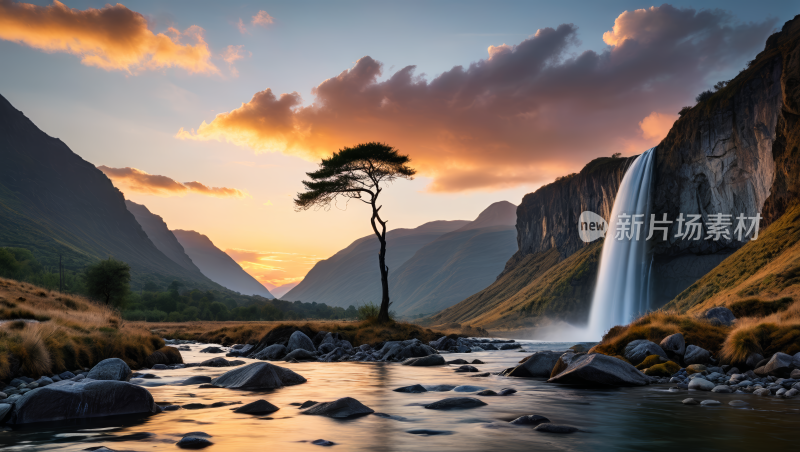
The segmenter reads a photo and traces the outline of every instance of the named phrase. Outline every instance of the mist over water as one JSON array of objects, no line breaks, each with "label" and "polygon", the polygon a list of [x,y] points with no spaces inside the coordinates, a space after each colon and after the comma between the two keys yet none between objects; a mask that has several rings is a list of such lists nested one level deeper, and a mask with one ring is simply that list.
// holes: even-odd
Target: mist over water
[{"label": "mist over water", "polygon": [[[648,233],[647,227],[652,209],[652,169],[654,161],[654,147],[639,156],[625,173],[615,200],[609,220],[609,229],[604,242],[588,326],[583,340],[599,340],[612,326],[628,324],[635,316],[645,312],[649,307],[649,298],[650,242],[646,240]],[[639,231],[632,224],[627,230],[632,233],[632,238],[625,237],[621,240],[616,239],[619,216],[624,214],[632,216],[642,214]],[[627,221],[633,223],[633,218]]]}]

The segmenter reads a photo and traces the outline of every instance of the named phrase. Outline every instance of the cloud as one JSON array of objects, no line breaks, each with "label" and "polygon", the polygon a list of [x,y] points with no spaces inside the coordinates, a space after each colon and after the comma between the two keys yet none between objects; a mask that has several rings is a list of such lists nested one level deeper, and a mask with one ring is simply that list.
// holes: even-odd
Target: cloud
[{"label": "cloud", "polygon": [[[229,66],[229,68],[233,77],[238,77],[239,73],[237,69],[234,65],[235,61],[245,58],[244,45],[229,45],[224,52],[220,56]],[[252,54],[250,52],[246,52],[248,57]]]},{"label": "cloud", "polygon": [[300,283],[306,272],[320,259],[316,256],[293,253],[262,251],[232,248],[224,251],[248,273],[270,289],[277,286]]},{"label": "cloud", "polygon": [[261,9],[256,15],[252,17],[251,23],[256,26],[266,27],[269,25],[274,23],[274,18],[265,11]]},{"label": "cloud", "polygon": [[668,114],[653,112],[643,119],[639,124],[643,137],[648,140],[655,140],[654,144],[661,141],[667,134],[674,123],[678,118],[678,114]]},{"label": "cloud", "polygon": [[189,193],[194,193],[213,197],[224,198],[230,197],[239,198],[248,197],[247,193],[234,188],[218,187],[210,187],[196,181],[180,183],[166,176],[158,175],[153,175],[138,169],[129,167],[121,168],[113,168],[101,165],[97,167],[118,186],[122,186],[139,193],[161,196],[182,196]]},{"label": "cloud", "polygon": [[[210,61],[211,53],[203,37],[204,30],[197,26],[192,26],[182,32],[170,27],[167,32],[155,34],[148,29],[147,19],[141,14],[131,10],[120,4],[106,6],[100,9],[90,8],[86,10],[71,9],[56,0],[49,6],[44,6],[0,0],[0,39],[16,42],[48,52],[62,52],[79,56],[83,64],[109,70],[119,70],[131,73],[174,67],[179,67],[191,73],[206,74],[217,74],[219,69]],[[181,42],[190,40],[193,44]]]},{"label": "cloud", "polygon": [[576,171],[592,158],[624,151],[636,154],[653,145],[655,125],[667,122],[656,117],[642,121],[653,112],[676,112],[718,76],[739,68],[760,49],[776,22],[736,23],[726,12],[685,10],[664,5],[621,14],[603,38],[610,46],[602,52],[586,51],[576,55],[577,27],[571,23],[542,29],[517,45],[489,46],[487,58],[465,66],[456,66],[432,78],[417,75],[415,66],[407,66],[383,78],[384,64],[366,55],[351,68],[318,84],[312,91],[313,101],[304,105],[298,92],[276,95],[270,88],[257,93],[246,103],[190,130],[179,129],[176,138],[200,140],[223,140],[261,152],[283,152],[314,161],[340,148],[368,141],[386,142],[411,156],[413,165],[425,176],[433,178],[428,190],[445,192],[478,189],[500,189],[525,184],[540,184],[566,173]]},{"label": "cloud", "polygon": [[239,29],[240,33],[244,34],[247,33],[247,29],[242,19],[240,17],[239,20],[237,24],[237,28]]}]

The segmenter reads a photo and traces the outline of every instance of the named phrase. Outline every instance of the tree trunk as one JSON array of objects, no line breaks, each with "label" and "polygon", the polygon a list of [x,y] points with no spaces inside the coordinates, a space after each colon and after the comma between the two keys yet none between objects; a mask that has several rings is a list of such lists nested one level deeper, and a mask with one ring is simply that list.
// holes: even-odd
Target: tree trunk
[{"label": "tree trunk", "polygon": [[389,298],[388,275],[389,270],[385,263],[386,241],[384,237],[379,237],[381,245],[379,256],[379,262],[381,273],[382,297],[378,321],[381,323],[385,323],[390,321],[389,312],[389,308],[390,302]]}]

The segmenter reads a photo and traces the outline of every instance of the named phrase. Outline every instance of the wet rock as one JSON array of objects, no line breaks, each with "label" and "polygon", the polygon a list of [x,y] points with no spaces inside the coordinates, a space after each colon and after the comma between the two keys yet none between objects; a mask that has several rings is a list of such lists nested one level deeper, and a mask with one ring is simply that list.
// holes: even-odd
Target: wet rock
[{"label": "wet rock", "polygon": [[408,366],[431,366],[444,365],[446,364],[444,359],[441,355],[436,354],[428,356],[415,358],[409,358],[401,364]]},{"label": "wet rock", "polygon": [[213,386],[233,389],[256,390],[270,389],[304,383],[308,380],[289,369],[287,369],[264,362],[251,364],[229,371],[210,382]]},{"label": "wet rock", "polygon": [[456,369],[455,368],[455,372],[479,372],[479,369],[475,368],[474,366],[468,365],[463,365]]},{"label": "wet rock", "polygon": [[446,364],[451,365],[462,365],[469,364],[469,362],[463,359],[454,359],[456,360],[447,361]]},{"label": "wet rock", "polygon": [[661,341],[660,346],[664,351],[668,357],[682,357],[685,353],[686,350],[684,337],[683,337],[682,333],[675,333],[665,338]]},{"label": "wet rock", "polygon": [[787,390],[783,397],[789,398],[792,398],[798,396],[796,395],[800,394],[800,390],[796,389],[797,388],[794,388]]},{"label": "wet rock", "polygon": [[518,391],[512,388],[504,388],[497,394],[501,396],[506,396],[511,395],[517,392]]},{"label": "wet rock", "polygon": [[253,414],[265,414],[274,412],[280,409],[279,408],[265,400],[261,399],[242,406],[232,410],[236,413]]},{"label": "wet rock", "polygon": [[759,367],[758,365],[764,358],[761,354],[755,353],[751,353],[746,359],[746,360],[745,364],[752,369]]},{"label": "wet rock", "polygon": [[189,410],[205,409],[212,408],[217,408],[232,405],[237,405],[242,403],[240,402],[216,402],[211,404],[195,403],[186,404],[181,406],[181,408]]},{"label": "wet rock", "polygon": [[326,447],[330,446],[334,446],[336,443],[326,440],[322,439],[318,439],[311,442],[311,444],[319,446],[326,446]]},{"label": "wet rock", "polygon": [[718,406],[722,403],[716,400],[705,400],[700,403],[701,406]]},{"label": "wet rock", "polygon": [[552,433],[567,434],[576,432],[580,431],[577,427],[566,425],[553,424],[548,422],[549,423],[542,423],[536,426],[534,430],[541,432]]},{"label": "wet rock", "polygon": [[168,369],[167,365],[163,364],[155,364],[155,365],[151,367],[151,369],[156,370],[164,370]]},{"label": "wet rock", "polygon": [[736,407],[741,407],[746,406],[749,404],[748,403],[741,400],[734,400],[727,403],[731,406]]},{"label": "wet rock", "polygon": [[732,393],[733,391],[730,386],[724,385],[719,385],[714,387],[711,391],[711,392],[718,393]]},{"label": "wet rock", "polygon": [[216,358],[209,359],[199,363],[198,367],[231,367],[231,362],[222,357],[214,357]]},{"label": "wet rock", "polygon": [[185,380],[180,384],[185,385],[193,385],[210,383],[212,380],[212,378],[208,376],[194,376]]},{"label": "wet rock", "polygon": [[427,392],[426,388],[419,384],[415,384],[415,385],[397,388],[393,390],[394,392],[411,393],[418,393]]},{"label": "wet rock", "polygon": [[167,405],[161,407],[163,411],[176,411],[180,409],[181,407],[178,405]]},{"label": "wet rock", "polygon": [[290,353],[297,350],[304,350],[313,353],[317,351],[314,345],[312,340],[305,334],[301,331],[295,331],[291,336],[286,347],[288,352]]},{"label": "wet rock", "polygon": [[691,364],[693,365],[689,365],[685,368],[687,369],[687,374],[691,375],[695,373],[701,373],[706,371],[707,369],[705,365],[701,364]]},{"label": "wet rock", "polygon": [[686,349],[684,356],[684,364],[688,366],[694,364],[704,364],[708,363],[711,356],[711,353],[707,350],[693,345],[689,345]]},{"label": "wet rock", "polygon": [[420,357],[437,354],[436,350],[425,344],[423,344],[417,339],[403,341],[390,341],[385,343],[377,353],[381,361],[400,361],[414,357]]},{"label": "wet rock", "polygon": [[562,354],[556,362],[550,374],[550,378],[554,377],[564,371],[569,365],[575,357],[585,355],[585,353],[577,353],[573,351],[569,351]]},{"label": "wet rock", "polygon": [[753,394],[759,396],[767,396],[771,395],[771,391],[769,389],[765,388],[761,388],[753,391]]},{"label": "wet rock", "polygon": [[456,346],[455,341],[445,335],[437,340],[429,343],[430,346],[438,350],[448,350],[452,347]]},{"label": "wet rock", "polygon": [[508,350],[520,348],[522,347],[522,345],[517,343],[505,343],[507,344],[503,344],[498,348],[501,350]]},{"label": "wet rock", "polygon": [[517,377],[533,377],[546,378],[550,376],[557,362],[563,353],[548,351],[535,352],[522,363],[509,373],[508,376]]},{"label": "wet rock", "polygon": [[702,378],[693,378],[687,387],[690,389],[706,391],[711,391],[716,386],[712,382]]},{"label": "wet rock", "polygon": [[535,426],[544,423],[549,423],[550,421],[549,419],[543,416],[537,415],[528,415],[522,416],[517,418],[510,422],[511,424],[516,425],[522,425]]},{"label": "wet rock", "polygon": [[266,360],[278,360],[282,359],[287,355],[288,351],[285,345],[279,344],[274,344],[264,348],[258,352],[250,355],[249,358],[253,359]]},{"label": "wet rock", "polygon": [[184,449],[201,449],[213,445],[213,442],[205,438],[200,437],[196,436],[185,436],[175,444],[177,446]]},{"label": "wet rock", "polygon": [[480,365],[485,364],[484,362],[478,359],[474,359],[471,363],[471,364]]},{"label": "wet rock", "polygon": [[732,311],[725,307],[720,306],[707,310],[703,315],[706,319],[710,320],[711,323],[717,325],[724,325],[729,326],[733,324],[736,318]]},{"label": "wet rock", "polygon": [[219,347],[214,346],[210,346],[199,351],[200,353],[204,353],[217,354],[224,353],[226,352]]},{"label": "wet rock", "polygon": [[[71,381],[63,381],[30,391],[16,399],[8,424],[18,425],[32,423],[94,418],[120,415],[145,414],[156,414],[159,410],[147,389],[127,382],[106,380],[100,381],[85,379],[79,382]],[[75,407],[82,407],[78,411]]]},{"label": "wet rock", "polygon": [[800,369],[794,369],[790,374],[790,378],[798,380],[800,380]]},{"label": "wet rock", "polygon": [[350,397],[345,397],[332,402],[324,402],[316,404],[302,411],[301,414],[314,415],[319,415],[341,419],[356,417],[374,413],[374,411],[357,400]]},{"label": "wet rock", "polygon": [[41,376],[40,379],[35,382],[38,386],[39,387],[43,387],[53,383],[55,382],[50,378],[45,376]]},{"label": "wet rock", "polygon": [[430,386],[425,386],[425,387],[428,391],[435,392],[445,392],[453,390],[456,386],[452,385],[432,385]]},{"label": "wet rock", "polygon": [[[290,352],[284,357],[284,361],[288,362],[294,360],[299,361],[317,361],[317,357],[314,353],[301,348],[299,348]],[[299,331],[295,333],[303,334]]]},{"label": "wet rock", "polygon": [[320,402],[309,400],[308,400],[299,405],[299,408],[297,409],[304,409],[310,407],[319,403]]},{"label": "wet rock", "polygon": [[795,364],[793,356],[779,352],[773,355],[764,367],[764,372],[770,375],[778,377],[790,377],[792,370],[794,370],[800,366],[800,362],[796,363]]},{"label": "wet rock", "polygon": [[472,375],[468,375],[467,377],[474,378],[478,378],[489,377],[491,374],[488,372],[483,372],[485,373],[480,373]]},{"label": "wet rock", "polygon": [[440,410],[467,409],[488,405],[486,403],[478,399],[470,397],[453,397],[444,399],[425,405],[423,406],[427,409]]},{"label": "wet rock", "polygon": [[683,404],[688,405],[699,405],[700,403],[700,402],[693,398],[687,398],[682,401]]},{"label": "wet rock", "polygon": [[409,430],[405,432],[416,435],[425,436],[450,435],[454,432],[451,431],[437,430],[425,429],[415,429],[413,430]]},{"label": "wet rock", "polygon": [[583,355],[574,359],[568,367],[556,377],[550,378],[547,382],[556,383],[563,383],[616,386],[643,386],[649,384],[649,378],[643,374],[632,365],[619,359],[600,354]]},{"label": "wet rock", "polygon": [[451,389],[455,392],[473,392],[480,391],[486,388],[482,387],[481,387],[469,385],[461,385]]},{"label": "wet rock", "polygon": [[[76,376],[72,372],[66,371],[59,374],[59,378],[63,380],[68,380],[73,378]],[[12,382],[13,384],[13,379]]]},{"label": "wet rock", "polygon": [[625,347],[623,355],[631,364],[636,365],[640,364],[643,361],[649,356],[654,355],[658,355],[668,361],[668,356],[660,346],[648,340],[640,339],[642,340],[636,340],[631,342]]}]

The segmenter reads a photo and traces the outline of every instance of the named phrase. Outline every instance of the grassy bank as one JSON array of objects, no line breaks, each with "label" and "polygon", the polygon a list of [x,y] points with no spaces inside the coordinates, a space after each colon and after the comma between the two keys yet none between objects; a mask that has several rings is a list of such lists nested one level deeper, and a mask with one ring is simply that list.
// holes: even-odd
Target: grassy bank
[{"label": "grassy bank", "polygon": [[164,346],[163,340],[146,329],[124,322],[115,311],[76,295],[64,295],[27,283],[0,278],[0,355],[0,379],[7,380],[16,375],[35,377],[90,367],[102,360],[111,357],[121,358],[134,368],[143,366],[148,356],[156,350]]},{"label": "grassy bank", "polygon": [[383,341],[403,340],[416,338],[425,343],[439,338],[445,333],[403,322],[392,322],[388,324],[379,324],[373,321],[326,321],[298,321],[290,322],[268,321],[238,322],[199,322],[177,323],[152,323],[136,322],[135,325],[140,328],[147,328],[161,337],[169,339],[181,339],[228,345],[248,343],[255,344],[274,329],[286,326],[297,326],[314,332],[325,331],[340,334],[355,346],[363,344],[372,344]]}]

